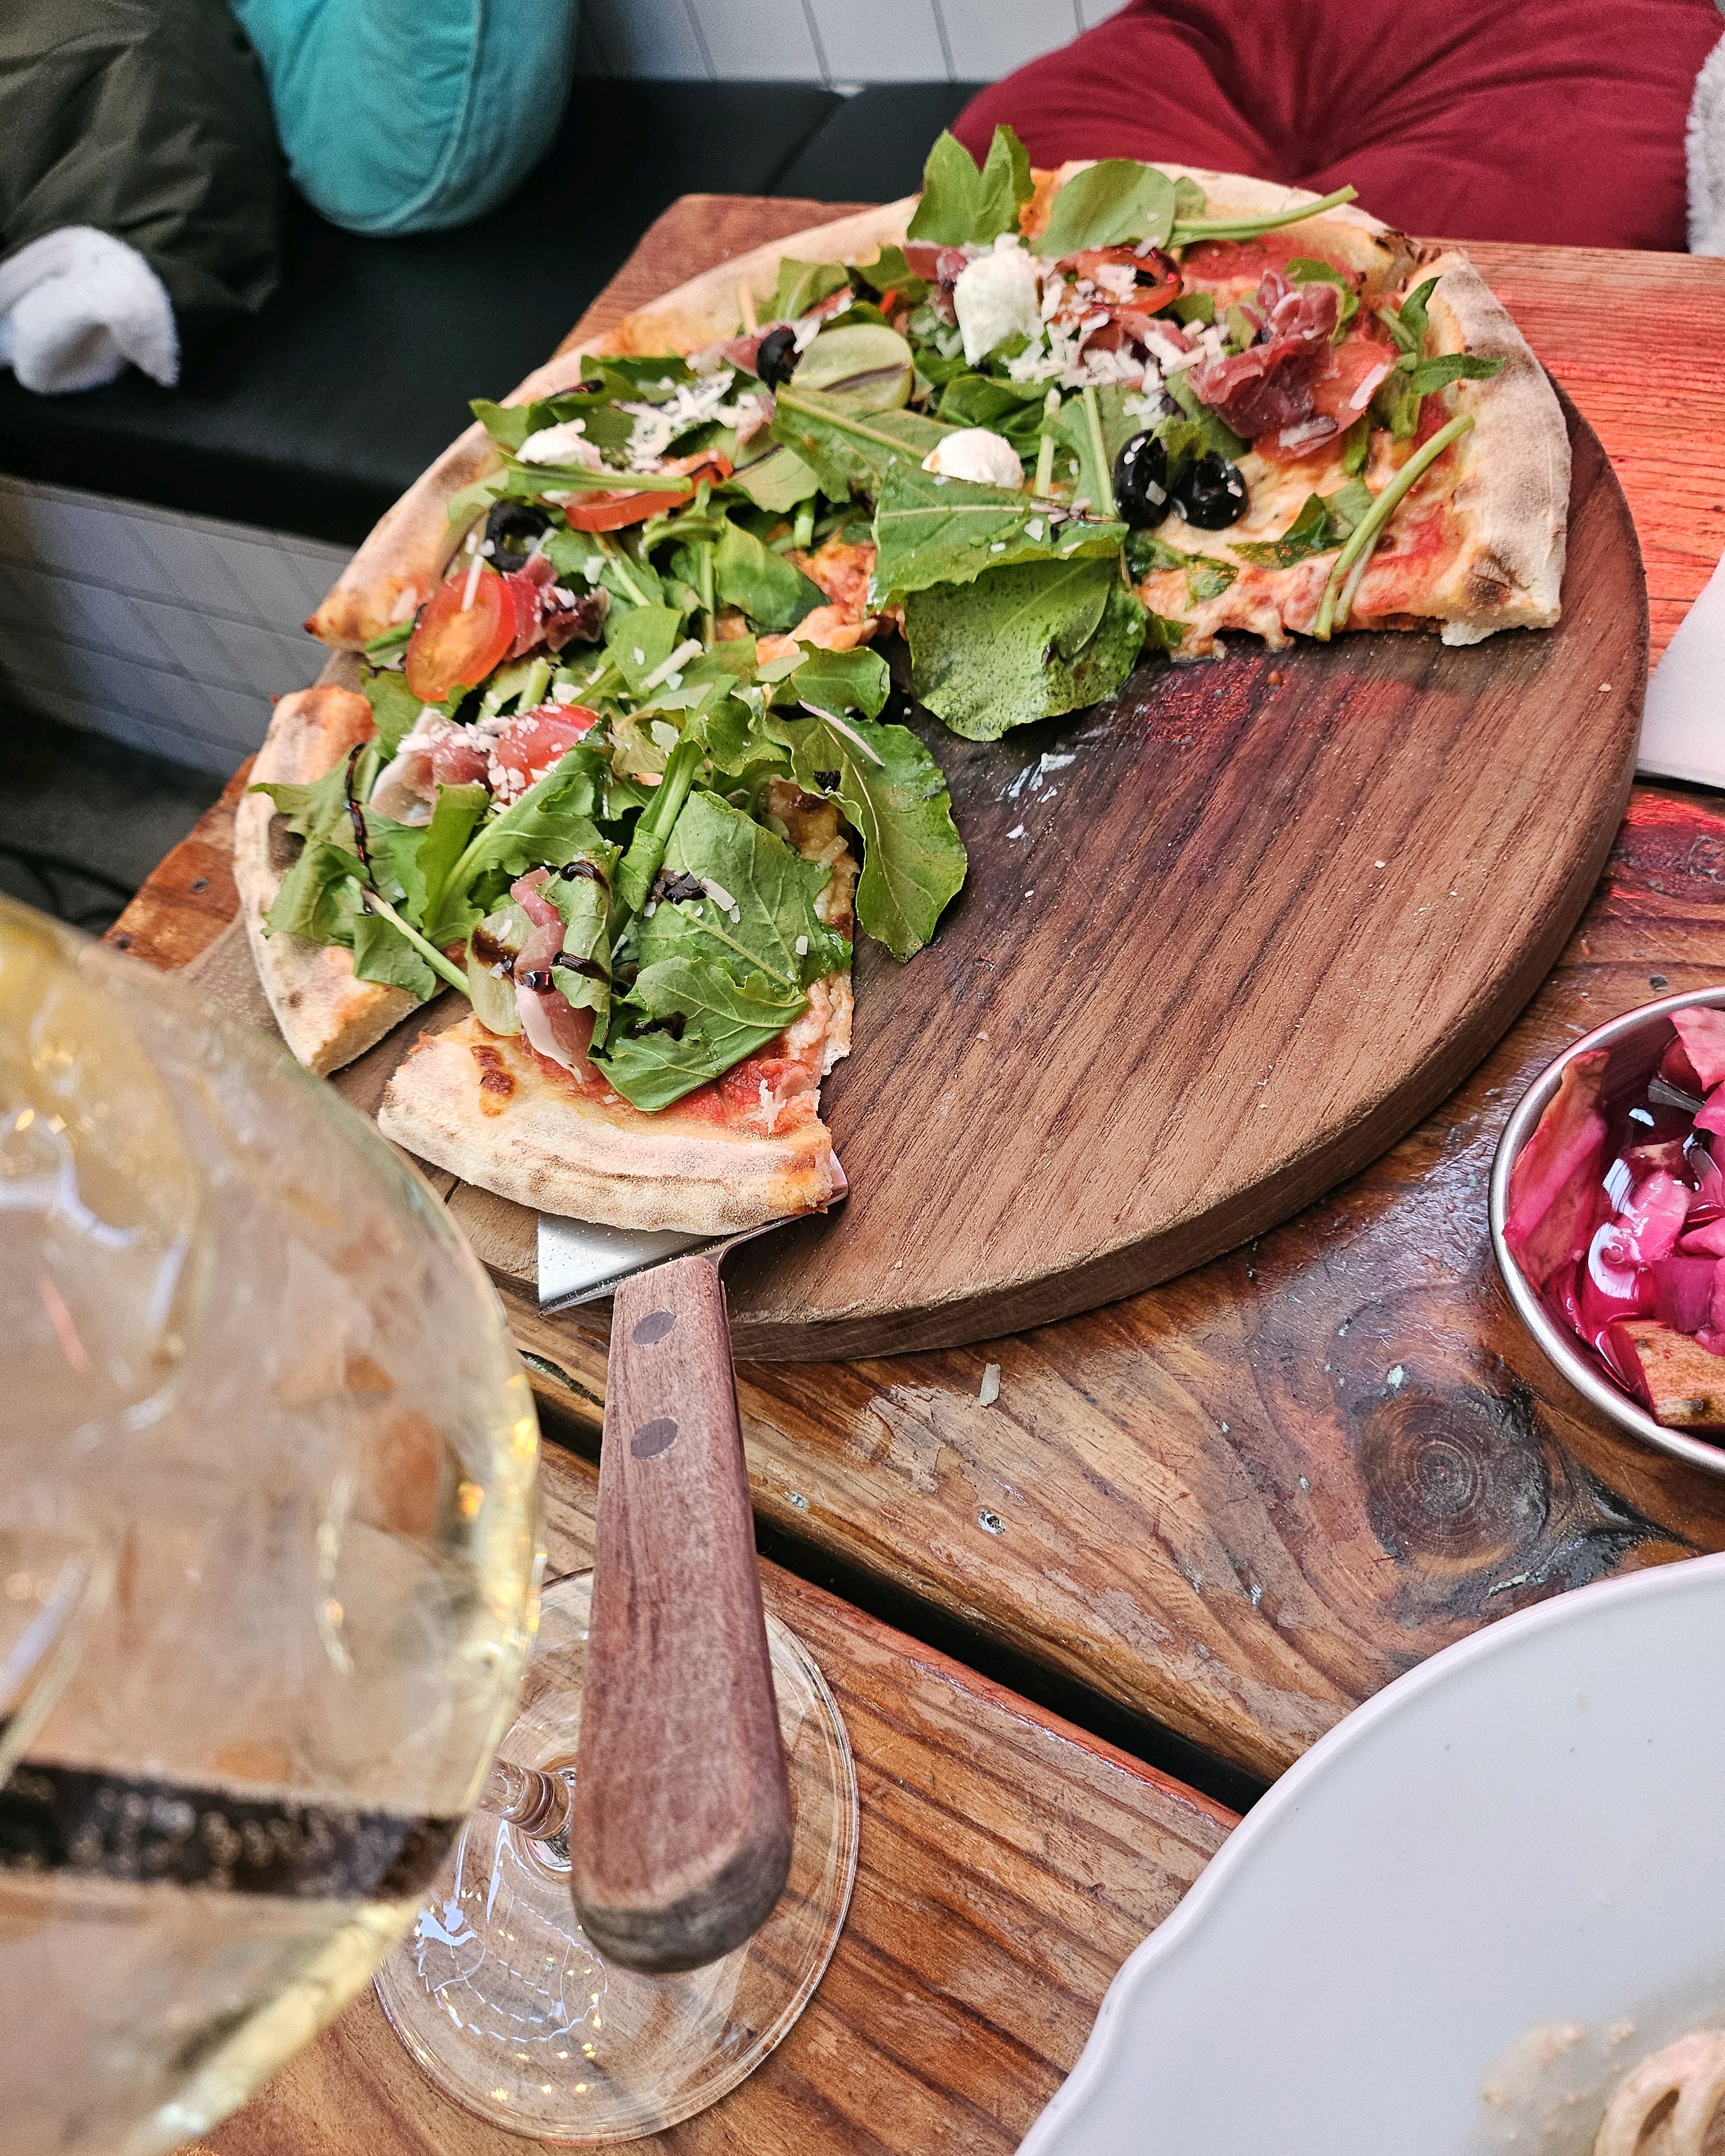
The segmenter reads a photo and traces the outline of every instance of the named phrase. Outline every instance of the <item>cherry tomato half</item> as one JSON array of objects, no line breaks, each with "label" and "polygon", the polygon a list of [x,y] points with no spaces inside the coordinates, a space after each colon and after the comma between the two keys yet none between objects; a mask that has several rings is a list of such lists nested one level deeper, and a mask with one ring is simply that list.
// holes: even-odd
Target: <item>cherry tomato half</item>
[{"label": "cherry tomato half", "polygon": [[[516,639],[518,627],[517,606],[506,581],[486,562],[479,562],[476,577],[471,565],[463,565],[439,588],[422,611],[406,650],[405,673],[408,686],[424,703],[441,703],[459,683],[476,687],[505,659]],[[471,603],[464,604],[472,579]]]},{"label": "cherry tomato half", "polygon": [[643,522],[653,516],[680,508],[693,499],[699,480],[707,476],[716,485],[731,475],[732,465],[723,455],[711,451],[680,461],[691,480],[686,491],[606,490],[571,495],[565,507],[565,519],[570,528],[587,531],[609,531]]}]

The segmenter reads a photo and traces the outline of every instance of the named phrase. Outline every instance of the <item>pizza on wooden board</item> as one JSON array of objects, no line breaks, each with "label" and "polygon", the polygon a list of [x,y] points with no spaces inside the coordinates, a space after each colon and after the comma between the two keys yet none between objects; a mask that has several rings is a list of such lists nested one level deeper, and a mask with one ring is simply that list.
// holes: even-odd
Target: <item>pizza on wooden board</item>
[{"label": "pizza on wooden board", "polygon": [[321,688],[279,706],[236,844],[244,915],[265,985],[295,1053],[333,1070],[445,984],[470,998],[472,1013],[411,1050],[388,1085],[381,1126],[423,1158],[528,1204],[620,1224],[724,1231],[829,1203],[844,1184],[818,1106],[819,1081],[849,1045],[850,940],[856,927],[910,961],[963,881],[965,857],[937,758],[888,709],[897,690],[877,644],[901,636],[911,693],[957,734],[983,740],[1111,696],[1147,652],[1196,660],[1246,631],[1273,648],[1348,629],[1430,629],[1453,644],[1558,619],[1568,489],[1568,435],[1553,392],[1510,319],[1460,250],[1423,249],[1352,204],[1241,177],[1112,160],[1037,175],[1005,128],[981,167],[949,136],[936,145],[921,196],[828,224],[722,265],[542,368],[467,432],[380,522],[309,625],[359,661],[360,690]]}]

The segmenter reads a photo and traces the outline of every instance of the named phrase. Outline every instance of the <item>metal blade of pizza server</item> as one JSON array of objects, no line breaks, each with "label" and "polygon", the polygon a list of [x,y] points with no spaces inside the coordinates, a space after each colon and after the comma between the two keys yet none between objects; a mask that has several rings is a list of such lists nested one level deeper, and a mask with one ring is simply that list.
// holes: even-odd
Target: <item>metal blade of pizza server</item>
[{"label": "metal blade of pizza server", "polygon": [[542,1213],[537,1229],[537,1288],[540,1310],[547,1315],[609,1296],[619,1282],[649,1266],[707,1245],[716,1239],[676,1231],[626,1229]]},{"label": "metal blade of pizza server", "polygon": [[609,1297],[621,1282],[652,1266],[693,1252],[706,1252],[718,1264],[730,1250],[807,1215],[786,1215],[744,1230],[713,1237],[670,1230],[626,1229],[542,1213],[537,1230],[537,1291],[541,1313],[552,1314]]}]

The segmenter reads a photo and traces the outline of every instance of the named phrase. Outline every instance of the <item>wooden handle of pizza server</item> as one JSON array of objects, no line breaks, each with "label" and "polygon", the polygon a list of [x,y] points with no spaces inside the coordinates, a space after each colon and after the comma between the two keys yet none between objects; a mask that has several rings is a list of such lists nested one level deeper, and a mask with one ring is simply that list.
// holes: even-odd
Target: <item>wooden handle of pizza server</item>
[{"label": "wooden handle of pizza server", "polygon": [[712,1260],[694,1254],[625,1281],[614,1299],[603,1444],[588,1663],[570,1833],[573,1897],[583,1926],[602,1953],[630,1968],[660,1974],[704,1965],[742,1943],[773,1910],[788,1880],[792,1836],[789,1794],[771,1674],[722,1284]]}]

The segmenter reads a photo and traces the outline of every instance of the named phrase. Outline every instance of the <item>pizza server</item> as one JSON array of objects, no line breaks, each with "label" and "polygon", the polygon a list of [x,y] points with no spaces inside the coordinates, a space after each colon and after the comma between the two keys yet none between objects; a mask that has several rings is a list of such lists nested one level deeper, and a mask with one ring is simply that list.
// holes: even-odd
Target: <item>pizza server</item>
[{"label": "pizza server", "polygon": [[546,1312],[613,1296],[588,1661],[569,1839],[574,1902],[584,1930],[604,1954],[634,1969],[664,1974],[705,1965],[741,1945],[768,1917],[785,1887],[792,1851],[792,1811],[769,1659],[720,1262],[730,1249],[783,1223],[716,1240],[671,1232],[623,1230],[542,1214],[538,1230],[539,1299]]}]

